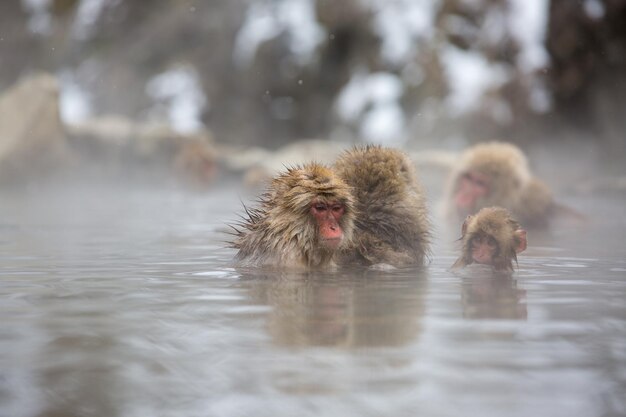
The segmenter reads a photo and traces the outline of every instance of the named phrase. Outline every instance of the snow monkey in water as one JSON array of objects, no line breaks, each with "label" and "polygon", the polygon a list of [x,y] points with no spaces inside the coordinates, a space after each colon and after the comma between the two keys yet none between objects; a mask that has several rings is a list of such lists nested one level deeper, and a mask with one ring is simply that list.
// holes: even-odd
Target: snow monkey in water
[{"label": "snow monkey in water", "polygon": [[247,217],[235,230],[234,248],[238,249],[237,257],[243,265],[263,265],[312,268],[330,266],[337,262],[343,265],[361,265],[388,264],[393,266],[422,265],[428,251],[430,230],[423,193],[417,181],[413,166],[407,157],[399,151],[371,146],[350,150],[341,155],[332,169],[316,164],[290,169],[273,180],[258,208],[247,210]]},{"label": "snow monkey in water", "polygon": [[335,172],[351,187],[355,202],[356,211],[354,237],[347,250],[342,252],[341,263],[366,265],[385,264],[395,266],[422,265],[429,251],[430,228],[424,194],[418,180],[412,163],[407,156],[398,150],[376,146],[367,146],[352,149],[341,154],[334,165]]},{"label": "snow monkey in water", "polygon": [[232,245],[238,252],[236,256],[242,265],[305,268],[321,268],[334,265],[336,256],[351,240],[355,215],[353,197],[347,184],[330,169],[318,164],[312,163],[300,167],[290,168],[273,179],[266,192],[260,199],[260,207],[246,210],[247,216],[235,229],[235,239]]},{"label": "snow monkey in water", "polygon": [[445,199],[445,210],[448,218],[460,220],[479,211],[482,207],[500,206],[510,210],[517,219],[526,227],[541,227],[547,225],[549,219],[559,207],[565,208],[556,204],[550,191],[547,186],[532,176],[525,156],[520,149],[510,143],[490,142],[471,147],[463,153],[456,168],[452,173]]},{"label": "snow monkey in water", "polygon": [[507,210],[499,207],[488,207],[480,210],[476,215],[468,215],[462,227],[462,256],[454,263],[453,268],[464,267],[473,263],[488,265],[492,265],[496,271],[513,271],[513,260],[517,261],[517,254],[525,250],[527,246],[526,231],[520,227],[519,223],[513,219]]}]

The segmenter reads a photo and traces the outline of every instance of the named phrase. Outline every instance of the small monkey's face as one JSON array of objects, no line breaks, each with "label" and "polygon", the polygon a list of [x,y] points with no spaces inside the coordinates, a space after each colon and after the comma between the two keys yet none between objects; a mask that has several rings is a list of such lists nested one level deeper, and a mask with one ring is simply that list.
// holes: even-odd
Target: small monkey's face
[{"label": "small monkey's face", "polygon": [[499,207],[482,208],[476,215],[469,215],[464,222],[461,230],[462,250],[462,255],[452,267],[463,267],[475,263],[493,266],[497,270],[513,270],[512,262],[517,260],[517,254],[525,250],[527,245],[526,232],[510,215],[507,210]]},{"label": "small monkey's face", "polygon": [[497,255],[499,248],[495,238],[487,234],[477,234],[470,239],[470,246],[471,256],[474,262],[479,263],[477,264],[493,265],[495,256]]},{"label": "small monkey's face", "polygon": [[313,201],[310,210],[312,215],[316,222],[318,230],[319,242],[322,246],[333,250],[338,248],[342,242],[344,233],[340,224],[341,219],[345,212],[345,206],[338,202]]},{"label": "small monkey's face", "polygon": [[489,195],[491,182],[491,177],[476,171],[467,171],[460,175],[456,185],[456,189],[454,197],[454,204],[460,216],[464,216],[475,212],[479,209],[478,204],[479,200]]}]

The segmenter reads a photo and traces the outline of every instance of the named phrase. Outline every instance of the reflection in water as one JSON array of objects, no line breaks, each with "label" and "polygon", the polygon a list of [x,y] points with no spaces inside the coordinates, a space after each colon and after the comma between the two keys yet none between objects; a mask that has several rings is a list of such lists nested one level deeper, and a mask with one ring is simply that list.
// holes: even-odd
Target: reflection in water
[{"label": "reflection in water", "polygon": [[271,275],[242,274],[242,279],[250,289],[253,299],[272,307],[268,319],[268,330],[276,344],[286,346],[334,346],[351,347],[396,346],[404,344],[416,338],[420,330],[419,322],[424,312],[424,295],[426,278],[421,270],[397,270],[393,274],[363,269],[326,274],[318,272],[297,274],[281,273]]},{"label": "reflection in water", "polygon": [[469,268],[473,272],[462,277],[462,297],[463,317],[473,319],[511,319],[526,320],[528,315],[527,308],[525,301],[526,291],[517,287],[517,282],[511,274],[494,274],[490,267],[478,266],[478,268]]}]

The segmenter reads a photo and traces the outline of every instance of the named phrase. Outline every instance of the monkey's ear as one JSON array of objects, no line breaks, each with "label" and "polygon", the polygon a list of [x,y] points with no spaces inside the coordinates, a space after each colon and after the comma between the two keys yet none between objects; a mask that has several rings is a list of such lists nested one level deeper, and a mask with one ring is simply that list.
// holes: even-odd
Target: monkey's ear
[{"label": "monkey's ear", "polygon": [[516,242],[515,252],[518,253],[523,252],[527,247],[527,232],[523,229],[519,229],[514,232]]},{"label": "monkey's ear", "polygon": [[462,236],[465,236],[467,229],[469,223],[472,218],[471,214],[470,216],[469,214],[464,221],[464,222],[462,226]]}]

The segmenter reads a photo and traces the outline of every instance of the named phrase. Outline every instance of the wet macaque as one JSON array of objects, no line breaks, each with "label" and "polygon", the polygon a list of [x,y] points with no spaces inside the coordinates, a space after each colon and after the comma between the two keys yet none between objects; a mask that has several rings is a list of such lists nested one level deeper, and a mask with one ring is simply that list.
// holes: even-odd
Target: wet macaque
[{"label": "wet macaque", "polygon": [[349,248],[343,252],[341,262],[347,264],[404,266],[409,265],[422,265],[429,251],[430,228],[424,194],[418,180],[412,163],[406,155],[397,150],[375,146],[367,146],[349,150],[340,155],[334,166],[336,173],[352,188],[357,215],[355,221],[354,238]]},{"label": "wet macaque", "polygon": [[235,229],[234,248],[238,249],[237,258],[242,265],[305,268],[320,268],[333,266],[338,253],[349,244],[352,236],[354,217],[354,203],[348,185],[328,168],[318,164],[310,164],[289,169],[272,180],[266,192],[260,199],[260,207],[246,210],[247,216]]},{"label": "wet macaque", "polygon": [[462,256],[454,263],[453,268],[463,267],[475,263],[493,266],[496,271],[513,271],[513,261],[517,261],[517,254],[525,250],[527,245],[526,231],[520,227],[519,223],[513,219],[507,210],[499,207],[488,207],[480,210],[476,215],[468,215],[462,227]]},{"label": "wet macaque", "polygon": [[520,149],[509,143],[491,142],[474,146],[465,151],[461,157],[456,169],[452,173],[448,188],[446,200],[446,213],[449,218],[460,220],[477,212],[483,207],[498,206],[508,209],[526,227],[539,227],[547,225],[557,206],[548,187],[532,176],[525,156]]}]

